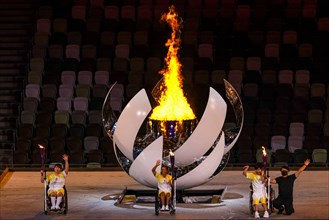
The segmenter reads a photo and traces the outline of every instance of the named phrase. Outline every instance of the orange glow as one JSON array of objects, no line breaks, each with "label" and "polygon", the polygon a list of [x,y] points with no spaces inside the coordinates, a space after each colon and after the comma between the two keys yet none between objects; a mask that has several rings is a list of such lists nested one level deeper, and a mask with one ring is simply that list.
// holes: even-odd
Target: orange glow
[{"label": "orange glow", "polygon": [[264,146],[262,146],[262,152],[264,157],[268,155],[267,154]]},{"label": "orange glow", "polygon": [[39,148],[44,149],[44,148],[45,147],[40,144],[38,144]]},{"label": "orange glow", "polygon": [[167,22],[170,26],[172,30],[171,37],[165,44],[168,49],[167,55],[165,59],[165,66],[160,72],[163,76],[163,82],[161,86],[161,95],[159,99],[158,98],[159,105],[153,109],[152,114],[149,119],[166,121],[174,120],[178,121],[195,119],[196,118],[183,92],[182,85],[182,79],[181,72],[182,66],[179,60],[178,53],[180,46],[181,41],[180,36],[182,24],[182,20],[175,11],[175,7],[170,5],[168,14],[162,14],[161,20]]}]

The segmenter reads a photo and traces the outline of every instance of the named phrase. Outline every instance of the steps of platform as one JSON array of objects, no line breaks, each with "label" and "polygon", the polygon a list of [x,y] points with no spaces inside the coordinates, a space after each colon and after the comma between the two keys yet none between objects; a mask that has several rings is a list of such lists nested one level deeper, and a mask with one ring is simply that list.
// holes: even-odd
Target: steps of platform
[{"label": "steps of platform", "polygon": [[30,31],[27,29],[2,29],[0,32],[0,36],[26,36],[28,35]]},{"label": "steps of platform", "polygon": [[2,116],[6,116],[4,117],[9,116],[15,114],[17,115],[17,110],[16,110],[12,108],[0,108],[0,115]]},{"label": "steps of platform", "polygon": [[0,63],[0,70],[3,69],[9,70],[10,69],[15,69],[20,68],[25,66],[27,64],[21,63]]},{"label": "steps of platform", "polygon": [[35,30],[36,22],[35,24],[36,7],[40,0],[0,0],[0,161],[2,164],[4,158],[12,163],[12,151],[9,150],[14,148],[14,139],[18,121],[19,119],[19,107],[22,103],[22,94],[24,91],[24,81],[26,78],[27,56],[28,51],[31,46],[32,34]]},{"label": "steps of platform", "polygon": [[4,62],[24,62],[25,58],[25,57],[17,55],[8,55],[6,56],[0,57],[3,63]]},{"label": "steps of platform", "polygon": [[0,42],[0,49],[20,49],[24,48],[28,45],[27,42],[8,42],[6,43]]},{"label": "steps of platform", "polygon": [[20,56],[25,56],[26,52],[24,49],[20,49],[12,50],[14,49],[10,49],[8,50],[0,50],[0,54],[1,59],[1,61],[3,57],[1,57],[2,56],[15,56],[13,55]]},{"label": "steps of platform", "polygon": [[[3,14],[1,14],[0,19],[0,23],[27,23],[31,21],[32,20],[31,16],[27,16],[19,14],[19,11],[14,11],[16,15],[14,17],[13,15],[9,16],[8,15],[6,16]],[[0,11],[1,13],[1,9]]]},{"label": "steps of platform", "polygon": [[5,30],[9,30],[24,29],[29,29],[34,26],[32,25],[34,24],[28,23],[0,23],[0,30],[4,29]]},{"label": "steps of platform", "polygon": [[21,70],[19,69],[2,68],[2,70],[0,67],[0,75],[11,75],[15,76],[17,75],[21,75]]},{"label": "steps of platform", "polygon": [[21,10],[32,9],[33,7],[33,5],[32,4],[25,1],[26,2],[16,2],[10,1],[6,2],[5,0],[1,0],[0,7],[0,13],[1,11],[10,10],[16,10],[14,11]]},{"label": "steps of platform", "polygon": [[27,42],[31,39],[30,38],[29,36],[20,35],[18,36],[0,36],[0,43],[7,43],[22,42]]}]

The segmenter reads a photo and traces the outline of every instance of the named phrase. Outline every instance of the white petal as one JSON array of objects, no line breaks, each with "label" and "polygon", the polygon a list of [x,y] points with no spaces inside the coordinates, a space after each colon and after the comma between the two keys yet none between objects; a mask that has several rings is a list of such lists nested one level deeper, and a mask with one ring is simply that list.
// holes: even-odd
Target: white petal
[{"label": "white petal", "polygon": [[226,116],[227,106],[224,100],[217,91],[210,87],[208,102],[203,115],[197,126],[189,138],[185,142],[183,145],[178,148],[175,152],[175,157],[178,164],[176,165],[181,166],[188,165],[192,163],[197,159],[204,155],[214,143],[220,132],[223,126]]}]

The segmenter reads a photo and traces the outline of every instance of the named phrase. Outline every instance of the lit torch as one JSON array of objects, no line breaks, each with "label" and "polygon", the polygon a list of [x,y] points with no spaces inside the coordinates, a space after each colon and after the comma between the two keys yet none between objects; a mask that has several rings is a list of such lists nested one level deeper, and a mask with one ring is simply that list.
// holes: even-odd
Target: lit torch
[{"label": "lit torch", "polygon": [[175,191],[176,185],[174,184],[176,184],[175,180],[176,176],[175,169],[175,156],[171,149],[169,152],[169,155],[170,159],[172,174],[172,187],[171,192],[172,190],[172,195],[173,195],[171,199],[172,199],[174,210],[176,206],[176,189]]},{"label": "lit torch", "polygon": [[263,163],[264,171],[264,175],[268,174],[267,173],[268,166],[267,159],[268,161],[268,156],[266,150],[266,149],[263,145],[262,147],[262,155]]},{"label": "lit torch", "polygon": [[45,165],[45,147],[43,145],[39,144],[38,145],[40,154],[41,162],[41,169],[44,170],[44,165],[45,167],[44,163]]},{"label": "lit torch", "polygon": [[267,155],[266,150],[264,146],[262,146],[262,156],[264,168],[264,171],[266,171],[267,165]]},{"label": "lit torch", "polygon": [[[262,154],[264,170],[264,178],[266,175],[267,179],[267,193],[268,201],[269,201],[270,187],[270,182],[269,169],[267,161],[268,157],[267,152],[266,154],[266,149],[263,145],[262,147]],[[268,208],[269,210],[270,206],[270,202],[268,202],[267,202]]]},{"label": "lit torch", "polygon": [[43,176],[44,190],[44,208],[46,212],[47,208],[46,207],[48,206],[47,201],[47,183],[46,179],[45,162],[45,156],[46,158],[45,147],[43,145],[39,144],[38,143],[39,150],[41,161],[41,175]]}]

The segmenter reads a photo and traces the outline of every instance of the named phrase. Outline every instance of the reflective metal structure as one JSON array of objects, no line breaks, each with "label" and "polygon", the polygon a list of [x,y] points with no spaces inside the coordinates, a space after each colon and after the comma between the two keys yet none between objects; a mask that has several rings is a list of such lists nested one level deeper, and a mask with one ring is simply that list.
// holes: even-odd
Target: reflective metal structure
[{"label": "reflective metal structure", "polygon": [[[157,183],[151,171],[154,165],[156,160],[162,158],[163,163],[170,167],[169,150],[173,151],[175,155],[175,164],[177,175],[177,189],[185,189],[201,185],[209,181],[224,169],[229,159],[229,151],[234,145],[242,130],[244,115],[241,99],[236,91],[230,83],[224,80],[225,86],[226,96],[234,110],[236,118],[236,127],[228,130],[222,130],[225,121],[227,106],[225,101],[216,90],[210,87],[208,101],[203,114],[200,120],[176,121],[162,121],[150,120],[148,116],[152,109],[151,105],[145,90],[140,90],[130,101],[123,110],[117,119],[110,106],[111,90],[108,93],[103,105],[102,115],[103,119],[103,126],[107,134],[113,141],[116,156],[123,169],[133,178],[138,182],[148,187],[157,188]],[[146,128],[141,130],[143,123]]]}]

